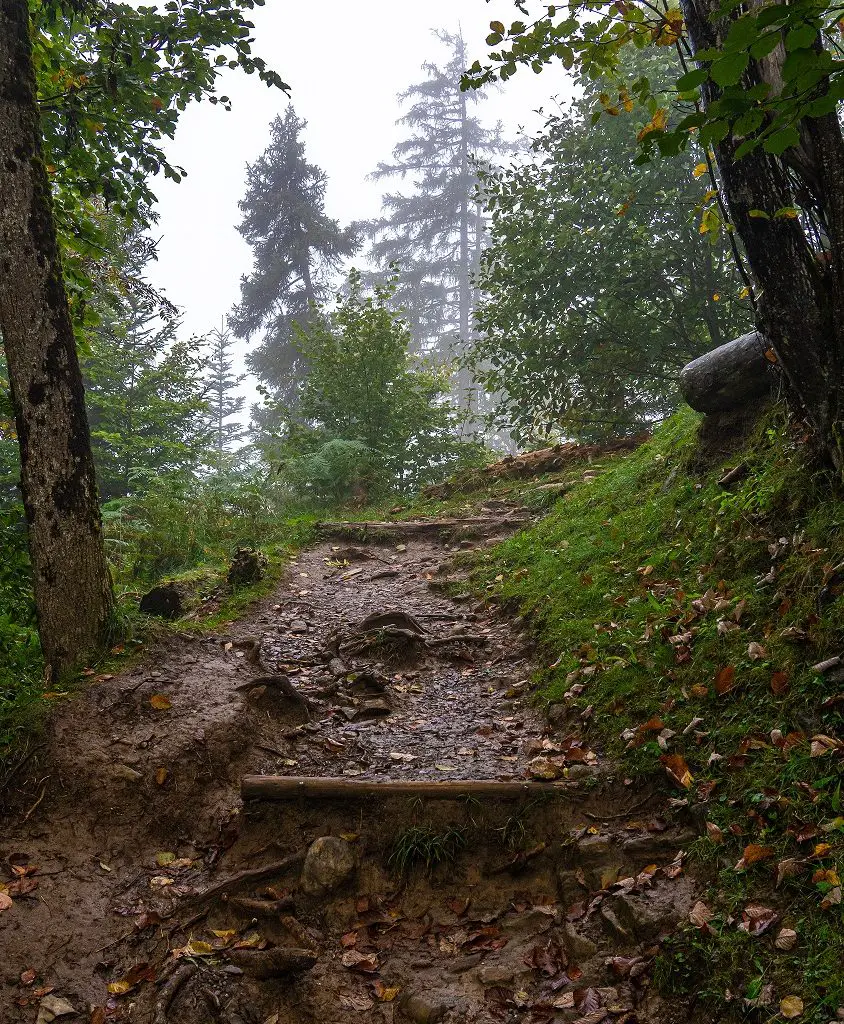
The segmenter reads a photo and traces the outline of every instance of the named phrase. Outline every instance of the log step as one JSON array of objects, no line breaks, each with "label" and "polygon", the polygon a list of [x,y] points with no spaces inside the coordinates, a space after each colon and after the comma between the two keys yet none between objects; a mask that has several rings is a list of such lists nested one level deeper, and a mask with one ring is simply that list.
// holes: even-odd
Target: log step
[{"label": "log step", "polygon": [[248,775],[241,780],[241,795],[244,800],[288,800],[304,797],[314,799],[355,799],[401,797],[405,798],[456,799],[467,797],[505,799],[516,799],[541,793],[562,796],[571,792],[571,784],[528,781],[467,780],[463,781],[385,781],[338,778],[259,775]]}]

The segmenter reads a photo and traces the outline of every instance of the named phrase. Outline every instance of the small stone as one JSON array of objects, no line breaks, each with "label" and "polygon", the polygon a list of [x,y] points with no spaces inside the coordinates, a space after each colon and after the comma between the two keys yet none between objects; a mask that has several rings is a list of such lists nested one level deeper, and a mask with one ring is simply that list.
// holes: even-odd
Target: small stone
[{"label": "small stone", "polygon": [[448,1008],[445,1004],[437,1001],[434,997],[408,994],[400,1002],[400,1009],[406,1019],[417,1024],[435,1024],[443,1018]]},{"label": "small stone", "polygon": [[630,944],[633,942],[633,934],[623,926],[612,909],[606,905],[602,905],[599,912],[602,924],[606,933],[615,941]]},{"label": "small stone", "polygon": [[570,957],[576,961],[586,961],[596,954],[598,949],[597,945],[585,936],[580,935],[571,923],[566,922],[563,929],[563,944]]},{"label": "small stone", "polygon": [[49,1024],[57,1018],[76,1015],[78,1011],[65,999],[49,994],[42,998],[39,1004],[39,1012],[37,1017],[36,1024]]},{"label": "small stone", "polygon": [[311,845],[306,856],[301,875],[300,882],[303,891],[310,895],[322,895],[336,888],[349,878],[355,868],[355,856],[350,844],[340,838],[329,836],[316,839]]},{"label": "small stone", "polygon": [[116,779],[120,779],[129,782],[136,782],[142,778],[142,774],[127,765],[118,763],[112,766],[111,773]]},{"label": "small stone", "polygon": [[309,629],[307,623],[303,620],[293,620],[290,625],[289,629],[290,633],[302,635],[308,633]]},{"label": "small stone", "polygon": [[513,981],[516,971],[512,965],[500,964],[487,964],[478,971],[478,979],[482,984],[489,985],[507,984]]}]

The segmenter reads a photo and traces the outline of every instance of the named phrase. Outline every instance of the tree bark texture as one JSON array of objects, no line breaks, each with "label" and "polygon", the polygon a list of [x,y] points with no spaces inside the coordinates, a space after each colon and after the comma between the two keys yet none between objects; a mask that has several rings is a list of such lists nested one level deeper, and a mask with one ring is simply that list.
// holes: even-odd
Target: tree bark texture
[{"label": "tree bark texture", "polygon": [[752,332],[720,346],[688,363],[681,372],[679,380],[680,390],[686,402],[695,410],[706,414],[733,410],[771,391],[777,382],[776,370],[764,353],[770,349],[766,339],[758,332]]},{"label": "tree bark texture", "polygon": [[83,385],[61,268],[47,174],[41,157],[40,130],[26,0],[0,0],[0,325],[6,354],[21,457],[21,484],[27,520],[39,632],[46,665],[57,675],[73,667],[102,641],[112,609],[112,588],[104,551]]},{"label": "tree bark texture", "polygon": [[[714,147],[723,189],[734,227],[743,245],[759,291],[757,328],[766,337],[782,368],[793,397],[839,474],[844,472],[844,442],[842,426],[844,327],[844,140],[835,114],[817,118],[805,118],[800,125],[801,144],[778,157],[759,147],[737,160],[734,154],[742,140],[730,133]],[[719,16],[720,0],[682,0],[682,7],[693,52],[712,47],[721,48],[732,18]],[[749,87],[767,81],[775,96],[781,89],[780,69],[785,55],[781,45],[767,59],[751,61],[742,83]],[[830,241],[829,251],[822,252],[812,245],[799,219],[773,216],[780,209],[793,206],[811,207],[821,221]],[[703,85],[703,106],[708,107],[721,93],[713,82]],[[762,209],[770,219],[749,214]]]}]

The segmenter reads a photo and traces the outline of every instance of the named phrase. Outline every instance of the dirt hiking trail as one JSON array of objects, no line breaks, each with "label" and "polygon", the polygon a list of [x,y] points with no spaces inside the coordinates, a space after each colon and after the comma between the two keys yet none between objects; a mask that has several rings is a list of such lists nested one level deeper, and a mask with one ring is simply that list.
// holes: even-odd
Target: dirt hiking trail
[{"label": "dirt hiking trail", "polygon": [[670,1022],[693,1018],[658,998],[650,976],[660,940],[694,904],[693,882],[683,871],[683,848],[695,835],[668,823],[664,796],[616,774],[561,715],[547,722],[531,704],[532,649],[518,627],[466,595],[447,596],[461,576],[453,556],[523,526],[525,515],[497,504],[471,520],[323,526],[320,541],[294,559],[283,583],[222,635],[172,635],[121,676],[101,677],[53,717],[43,759],[28,766],[0,839],[6,909],[0,913],[0,1020],[4,1022],[129,1021],[139,1024],[344,1024],[348,1022]]}]

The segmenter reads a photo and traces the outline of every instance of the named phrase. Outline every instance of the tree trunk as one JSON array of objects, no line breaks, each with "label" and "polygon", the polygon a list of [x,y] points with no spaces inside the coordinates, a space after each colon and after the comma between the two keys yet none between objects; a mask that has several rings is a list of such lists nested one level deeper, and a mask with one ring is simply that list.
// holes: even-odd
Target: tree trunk
[{"label": "tree trunk", "polygon": [[26,0],[0,0],[0,317],[21,454],[21,483],[28,526],[39,633],[46,664],[55,675],[70,669],[102,642],[112,609],[112,587],[105,557],[82,381],[60,263],[47,173],[41,158],[40,134]]},{"label": "tree trunk", "polygon": [[[839,474],[844,472],[844,448],[842,444],[842,349],[844,341],[844,142],[836,114],[818,118],[805,118],[801,124],[801,146],[787,151],[781,158],[766,152],[761,146],[738,160],[734,155],[741,140],[730,133],[714,147],[723,189],[734,227],[744,246],[752,273],[759,287],[757,329],[764,334],[783,369],[793,397]],[[720,49],[737,11],[730,17],[719,17],[720,0],[681,0],[693,52],[712,47]],[[799,220],[773,216],[781,208],[805,204],[807,194],[831,241],[828,254],[814,249]],[[779,72],[783,55],[775,52],[767,59],[751,62],[742,83],[747,87],[766,81],[775,95],[781,88]],[[703,86],[703,103],[707,108],[721,93],[711,80]],[[760,209],[769,215],[769,219],[749,214]]]},{"label": "tree trunk", "polygon": [[[464,360],[468,350],[470,339],[471,299],[471,273],[469,243],[470,220],[470,179],[468,145],[467,104],[465,91],[459,94],[460,112],[460,175],[462,195],[460,211],[459,276],[458,286],[459,298],[459,357]],[[461,363],[458,373],[458,405],[464,411],[471,412],[473,380],[468,367]]]}]

